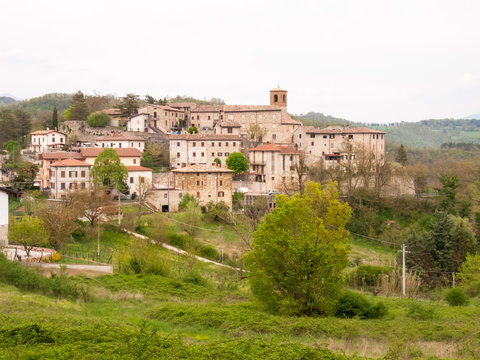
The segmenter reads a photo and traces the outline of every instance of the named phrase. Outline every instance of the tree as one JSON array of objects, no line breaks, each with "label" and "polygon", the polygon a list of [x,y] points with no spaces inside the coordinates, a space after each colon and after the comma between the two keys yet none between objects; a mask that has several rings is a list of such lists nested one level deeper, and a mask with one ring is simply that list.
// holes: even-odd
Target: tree
[{"label": "tree", "polygon": [[266,129],[261,127],[257,124],[251,124],[247,130],[247,140],[250,144],[249,147],[254,147],[261,143],[267,132],[267,130]]},{"label": "tree", "polygon": [[64,118],[65,121],[69,121],[71,116],[71,109],[69,108],[65,110],[63,114]]},{"label": "tree", "polygon": [[13,187],[21,190],[31,188],[35,179],[36,175],[39,170],[39,165],[30,162],[22,161],[17,161],[13,163],[3,166],[5,170],[11,170],[15,171],[15,176],[12,183]]},{"label": "tree", "polygon": [[259,196],[255,198],[255,199],[252,205],[247,205],[245,208],[245,214],[250,221],[251,222],[253,231],[257,230],[258,223],[260,222],[263,216],[267,213],[268,209],[268,202],[267,197],[263,196]]},{"label": "tree", "polygon": [[108,125],[110,121],[110,117],[106,114],[102,112],[96,112],[88,115],[87,120],[87,124],[92,127],[104,127]]},{"label": "tree", "polygon": [[449,213],[455,214],[455,204],[456,190],[459,185],[459,181],[457,176],[452,174],[441,174],[438,179],[442,185],[442,188],[438,190],[440,195],[440,209]]},{"label": "tree", "polygon": [[76,221],[78,217],[82,215],[82,209],[78,207],[75,203],[69,202],[70,203],[56,204],[51,204],[44,208],[37,211],[38,217],[42,220],[49,235],[48,240],[51,245],[57,250],[61,249],[67,241],[69,236],[79,227]]},{"label": "tree", "polygon": [[58,129],[58,113],[56,105],[53,110],[52,117],[52,128],[57,129]]},{"label": "tree", "polygon": [[308,174],[309,169],[306,163],[306,159],[307,157],[305,151],[300,151],[295,158],[294,168],[296,175],[298,183],[298,191],[299,193],[303,193],[307,174]]},{"label": "tree", "polygon": [[246,158],[242,153],[238,152],[233,152],[227,157],[226,162],[228,169],[233,170],[233,172],[237,175],[241,174],[248,170],[249,166],[248,167],[248,162]]},{"label": "tree", "polygon": [[136,200],[138,204],[137,219],[137,225],[138,223],[139,225],[142,214],[142,208],[146,206],[147,204],[147,199],[153,191],[151,182],[143,177],[140,177],[138,182],[136,185],[135,193],[136,195],[135,200]]},{"label": "tree", "polygon": [[374,165],[373,179],[374,181],[374,191],[377,197],[380,198],[383,188],[389,183],[392,178],[393,174],[393,170],[391,164],[387,161],[382,162],[376,162]]},{"label": "tree", "polygon": [[141,165],[150,168],[168,167],[170,164],[170,153],[169,149],[168,144],[153,143],[147,146],[146,150],[143,152],[141,160]]},{"label": "tree", "polygon": [[128,172],[125,166],[121,163],[120,158],[116,151],[111,148],[107,148],[101,152],[96,159],[91,169],[91,173],[94,183],[101,186],[105,186],[109,188],[115,188],[120,191],[124,188],[124,182],[127,178]]},{"label": "tree", "polygon": [[130,116],[137,113],[137,111],[140,106],[140,100],[139,96],[134,94],[129,93],[124,97],[123,97],[119,105],[120,110],[121,110],[123,115],[126,116]]},{"label": "tree", "polygon": [[29,134],[31,126],[31,115],[27,111],[20,109],[16,109],[14,113],[16,123],[20,130],[20,141],[23,146],[25,143],[25,137]]},{"label": "tree", "polygon": [[407,168],[407,173],[411,179],[415,195],[419,199],[423,193],[424,194],[427,188],[428,169],[424,164],[418,163]]},{"label": "tree", "polygon": [[221,158],[220,160],[217,156],[214,160],[214,163],[219,166],[221,166]]},{"label": "tree", "polygon": [[145,101],[149,104],[156,104],[157,102],[154,97],[151,96],[147,94],[146,96],[145,94]]},{"label": "tree", "polygon": [[181,225],[184,231],[188,233],[192,237],[198,232],[201,218],[201,210],[194,201],[189,201],[184,209],[177,216],[182,223]]},{"label": "tree", "polygon": [[39,247],[45,245],[48,239],[48,235],[45,229],[43,222],[37,217],[30,216],[24,215],[20,221],[15,220],[10,226],[8,230],[8,237],[11,242],[17,243],[23,246],[28,257],[31,250],[35,247]]},{"label": "tree", "polygon": [[197,128],[195,127],[197,126],[192,126],[186,131],[190,134],[194,134],[193,133],[197,134],[199,132]]},{"label": "tree", "polygon": [[186,193],[182,198],[182,200],[180,201],[178,206],[179,210],[185,210],[190,202],[194,203],[195,207],[196,206],[198,205],[196,200],[194,196],[188,193]]},{"label": "tree", "polygon": [[342,272],[348,263],[348,254],[349,234],[344,228],[351,215],[351,210],[348,204],[343,204],[338,200],[339,196],[336,183],[331,182],[324,188],[319,184],[307,181],[304,193],[292,196],[280,195],[276,196],[277,208],[267,215],[253,236],[252,250],[245,255],[244,260],[249,273],[249,280],[253,294],[271,310],[289,314],[297,314],[306,315],[331,313],[335,302],[339,295],[342,287]]},{"label": "tree", "polygon": [[[70,114],[68,118],[70,120],[79,120],[83,121],[86,120],[90,112],[84,95],[81,91],[79,91],[73,95],[72,103],[69,109],[70,109]],[[67,118],[67,115],[66,117],[64,113],[65,118]]]},{"label": "tree", "polygon": [[408,164],[408,159],[407,154],[405,148],[403,144],[402,143],[398,149],[395,160],[399,163],[404,167]]},{"label": "tree", "polygon": [[97,189],[78,191],[72,192],[70,198],[72,206],[77,206],[82,212],[83,217],[87,218],[90,223],[91,227],[93,227],[98,219],[102,216],[103,212],[102,208],[111,204],[111,199],[102,188]]}]

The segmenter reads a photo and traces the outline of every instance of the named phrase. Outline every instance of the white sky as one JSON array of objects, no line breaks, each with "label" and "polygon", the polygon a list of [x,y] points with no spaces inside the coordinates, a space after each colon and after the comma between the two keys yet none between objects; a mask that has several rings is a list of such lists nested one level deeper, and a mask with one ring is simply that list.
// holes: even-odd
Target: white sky
[{"label": "white sky", "polygon": [[0,3],[0,32],[2,36],[0,48],[0,93],[8,93],[20,98],[34,97],[50,92],[76,92],[123,95],[128,92],[159,97],[186,94],[201,98],[220,97],[230,104],[269,104],[268,91],[278,84],[289,91],[289,112],[293,114],[317,111],[355,121],[374,122],[413,121],[430,118],[461,117],[480,112],[480,29],[478,23],[480,0],[442,0],[350,0],[285,1],[281,0],[229,0],[109,1],[105,0],[63,1],[14,0]]}]

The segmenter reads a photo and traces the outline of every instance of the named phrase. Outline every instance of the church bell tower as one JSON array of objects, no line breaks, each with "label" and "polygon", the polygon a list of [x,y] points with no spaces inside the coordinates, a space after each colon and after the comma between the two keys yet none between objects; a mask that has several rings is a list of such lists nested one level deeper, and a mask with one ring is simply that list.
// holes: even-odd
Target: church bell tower
[{"label": "church bell tower", "polygon": [[277,88],[270,90],[270,105],[274,106],[283,107],[287,108],[287,90],[282,89],[278,86]]}]

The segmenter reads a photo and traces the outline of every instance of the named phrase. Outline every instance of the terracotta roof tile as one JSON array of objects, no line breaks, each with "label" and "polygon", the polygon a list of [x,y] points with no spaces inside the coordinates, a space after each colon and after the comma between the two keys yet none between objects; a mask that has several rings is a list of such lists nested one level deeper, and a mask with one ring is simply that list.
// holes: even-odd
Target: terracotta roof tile
[{"label": "terracotta roof tile", "polygon": [[152,171],[152,169],[140,166],[126,166],[126,167],[129,172],[142,171]]},{"label": "terracotta roof tile", "polygon": [[241,126],[240,124],[236,122],[231,122],[223,121],[218,123],[218,126],[223,127],[225,128],[230,127],[240,128]]},{"label": "terracotta roof tile", "polygon": [[357,134],[361,133],[370,134],[386,134],[385,132],[364,127],[352,128],[349,127],[343,128],[339,126],[331,126],[324,128],[316,128],[312,126],[304,126],[301,128],[305,133],[328,134],[353,134],[357,133]]},{"label": "terracotta roof tile", "polygon": [[120,133],[111,133],[113,134],[97,138],[96,141],[112,141],[110,140],[119,141],[132,141],[130,140],[137,141],[146,141],[141,137],[140,137],[132,135]]},{"label": "terracotta roof tile", "polygon": [[75,159],[66,159],[64,160],[57,161],[50,166],[55,167],[74,166],[85,166],[89,167],[93,165],[86,163],[86,162]]},{"label": "terracotta roof tile", "polygon": [[53,160],[72,159],[84,159],[83,155],[78,152],[46,152],[39,155],[39,159],[42,160]]},{"label": "terracotta roof tile", "polygon": [[109,108],[111,109],[107,109],[101,110],[101,112],[106,114],[109,115],[121,115],[122,113],[120,109],[114,108]]},{"label": "terracotta roof tile", "polygon": [[224,105],[223,108],[224,112],[240,112],[261,111],[276,111],[281,112],[281,108],[276,106],[268,105]]},{"label": "terracotta roof tile", "polygon": [[208,165],[194,164],[196,165],[191,165],[184,167],[173,169],[172,172],[183,173],[188,173],[207,172],[214,172],[229,173],[233,173],[233,171],[225,167],[218,166],[214,165]]},{"label": "terracotta roof tile", "polygon": [[63,135],[67,135],[65,133],[55,130],[36,130],[38,131],[31,132],[30,135],[45,135],[54,132],[59,133]]}]

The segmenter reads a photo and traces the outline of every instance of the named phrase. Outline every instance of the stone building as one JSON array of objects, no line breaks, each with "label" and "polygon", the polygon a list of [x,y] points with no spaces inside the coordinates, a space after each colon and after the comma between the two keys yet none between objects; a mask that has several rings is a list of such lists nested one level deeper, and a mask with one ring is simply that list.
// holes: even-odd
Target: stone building
[{"label": "stone building", "polygon": [[304,153],[308,164],[312,164],[322,160],[325,167],[329,168],[334,165],[339,163],[343,160],[350,160],[355,161],[361,153],[370,156],[375,160],[384,162],[385,156],[385,132],[371,129],[365,127],[353,128],[333,126],[321,129],[310,126],[301,126],[293,133],[293,144],[298,151]]},{"label": "stone building", "polygon": [[175,108],[168,106],[152,104],[148,104],[143,107],[138,109],[138,114],[144,114],[148,115],[148,132],[156,132],[167,133],[172,131],[179,130],[181,125],[181,120],[185,120],[185,111],[180,109]]},{"label": "stone building", "polygon": [[50,165],[50,177],[51,191],[50,193],[51,197],[57,199],[64,198],[69,191],[72,191],[85,189],[89,189],[91,185],[90,176],[90,171],[91,165],[83,161],[75,159],[58,160]]},{"label": "stone building", "polygon": [[232,183],[233,171],[221,166],[209,165],[202,165],[196,164],[172,170],[174,177],[174,189],[187,192],[196,198],[200,205],[205,205],[210,202],[217,203],[223,201],[232,209]]},{"label": "stone building", "polygon": [[250,174],[255,176],[255,182],[264,184],[261,192],[266,192],[270,190],[284,191],[284,187],[290,187],[292,183],[296,181],[297,177],[295,165],[298,161],[298,152],[291,146],[271,144],[268,144],[249,149],[249,154]]},{"label": "stone building", "polygon": [[50,150],[61,149],[65,146],[67,134],[54,130],[41,130],[35,131],[30,133],[31,138],[31,142],[28,148],[33,152],[38,153],[42,153]]},{"label": "stone building", "polygon": [[[114,148],[120,158],[121,163],[126,166],[135,166],[140,165],[141,158],[142,154],[138,149],[132,148]],[[95,160],[98,156],[104,149],[100,148],[82,148],[79,153],[82,159],[89,164],[94,165]]]},{"label": "stone building", "polygon": [[173,168],[185,167],[189,164],[194,164],[211,165],[217,157],[223,166],[230,153],[240,151],[242,144],[241,137],[237,135],[195,134],[173,134],[169,136],[170,148],[170,161]]},{"label": "stone building", "polygon": [[149,114],[145,113],[141,113],[134,115],[129,117],[129,118],[126,125],[127,125],[127,131],[138,132],[148,132],[149,128]]},{"label": "stone building", "polygon": [[115,132],[110,135],[100,137],[96,139],[95,144],[95,148],[133,148],[137,149],[142,152],[145,150],[145,142],[144,138],[132,135],[125,134],[121,133],[115,133]]}]

